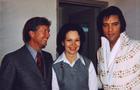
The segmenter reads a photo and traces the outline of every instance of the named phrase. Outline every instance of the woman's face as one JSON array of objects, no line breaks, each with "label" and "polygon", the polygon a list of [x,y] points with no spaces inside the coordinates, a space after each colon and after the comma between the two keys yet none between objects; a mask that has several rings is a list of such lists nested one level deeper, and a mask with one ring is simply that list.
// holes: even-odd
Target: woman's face
[{"label": "woman's face", "polygon": [[65,53],[68,55],[76,55],[80,47],[80,37],[77,31],[71,31],[67,32],[67,33],[63,43],[62,44],[64,45],[65,49]]}]

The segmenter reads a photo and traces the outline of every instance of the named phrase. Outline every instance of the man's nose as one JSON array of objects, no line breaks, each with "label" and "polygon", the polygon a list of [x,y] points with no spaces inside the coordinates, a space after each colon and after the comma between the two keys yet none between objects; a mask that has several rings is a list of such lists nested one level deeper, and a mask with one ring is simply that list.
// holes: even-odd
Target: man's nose
[{"label": "man's nose", "polygon": [[112,26],[110,24],[108,30],[110,33],[112,30]]}]

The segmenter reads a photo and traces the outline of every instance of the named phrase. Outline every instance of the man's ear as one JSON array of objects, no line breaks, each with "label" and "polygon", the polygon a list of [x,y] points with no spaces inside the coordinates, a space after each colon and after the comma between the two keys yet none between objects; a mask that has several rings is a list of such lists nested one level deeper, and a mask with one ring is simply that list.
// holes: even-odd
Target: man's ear
[{"label": "man's ear", "polygon": [[29,31],[29,35],[30,37],[34,37],[34,32],[33,31]]}]

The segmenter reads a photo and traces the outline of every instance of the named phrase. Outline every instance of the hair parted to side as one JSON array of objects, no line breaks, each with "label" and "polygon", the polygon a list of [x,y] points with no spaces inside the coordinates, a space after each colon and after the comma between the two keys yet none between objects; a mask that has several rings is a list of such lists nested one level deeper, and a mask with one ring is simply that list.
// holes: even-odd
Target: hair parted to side
[{"label": "hair parted to side", "polygon": [[97,17],[97,28],[101,36],[103,36],[103,22],[104,18],[108,18],[112,15],[115,15],[119,17],[121,28],[121,32],[124,32],[126,29],[126,22],[122,12],[118,7],[114,6],[109,6],[111,7],[108,7],[101,11]]},{"label": "hair parted to side", "polygon": [[30,19],[25,23],[23,30],[23,39],[24,43],[28,43],[29,42],[31,38],[30,39],[29,31],[36,31],[38,26],[43,25],[49,26],[50,28],[51,23],[47,18],[43,17],[34,17]]},{"label": "hair parted to side", "polygon": [[66,34],[70,31],[77,31],[80,37],[80,47],[78,52],[81,53],[83,44],[85,40],[85,34],[81,26],[77,24],[73,24],[69,23],[64,25],[60,28],[60,29],[57,35],[57,52],[59,55],[62,54],[65,49],[63,45],[62,46],[62,41],[63,43],[66,37]]}]

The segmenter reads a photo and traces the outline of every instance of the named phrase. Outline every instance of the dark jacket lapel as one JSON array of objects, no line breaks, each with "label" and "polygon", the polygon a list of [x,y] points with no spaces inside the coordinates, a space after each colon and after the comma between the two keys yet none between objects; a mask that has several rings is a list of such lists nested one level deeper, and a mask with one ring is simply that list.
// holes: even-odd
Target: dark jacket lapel
[{"label": "dark jacket lapel", "polygon": [[25,63],[26,68],[29,69],[37,74],[41,77],[42,77],[42,76],[38,69],[36,65],[36,63],[31,54],[27,47],[25,45],[19,50],[22,56],[21,55],[21,59],[25,59],[23,60],[21,60],[24,65]]}]

